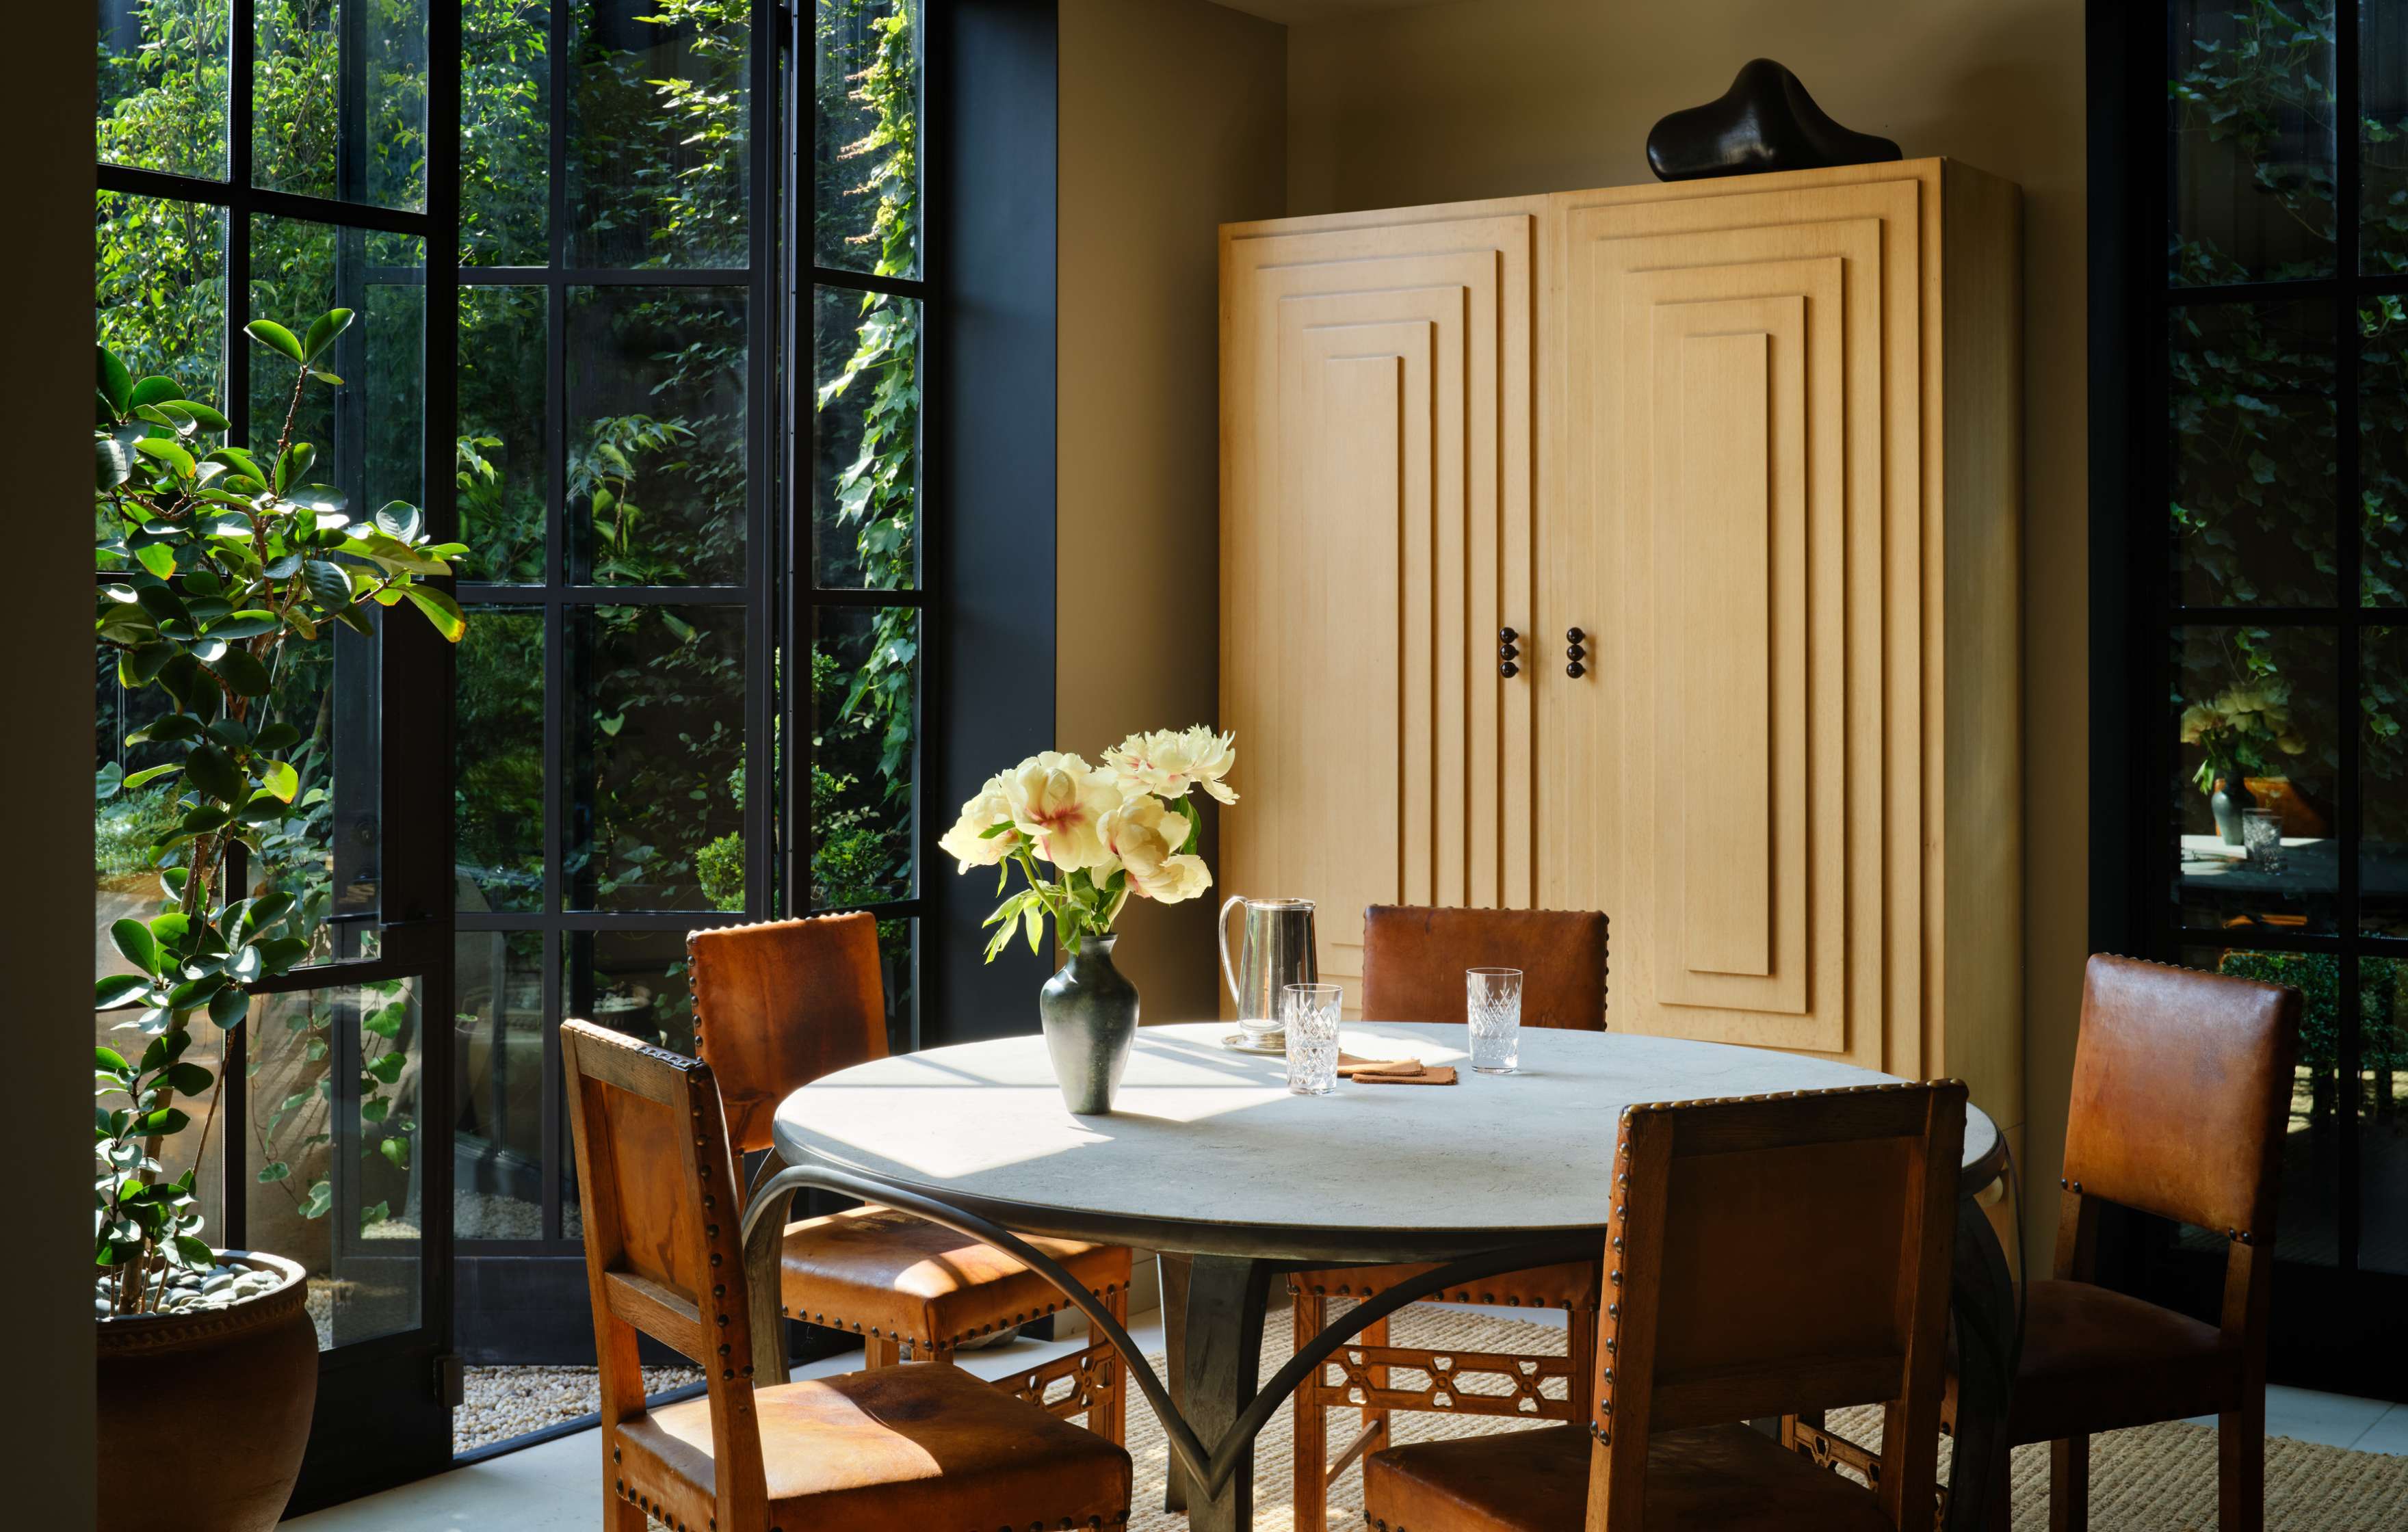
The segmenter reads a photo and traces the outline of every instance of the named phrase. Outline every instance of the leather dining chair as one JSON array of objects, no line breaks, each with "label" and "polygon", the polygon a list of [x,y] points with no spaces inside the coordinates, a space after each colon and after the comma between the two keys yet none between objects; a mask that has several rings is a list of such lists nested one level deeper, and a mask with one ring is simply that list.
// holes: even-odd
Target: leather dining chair
[{"label": "leather dining chair", "polygon": [[[687,940],[698,1052],[713,1072],[737,1154],[767,1150],[776,1166],[771,1126],[777,1107],[789,1094],[824,1075],[887,1054],[883,989],[874,916],[855,913],[695,931]],[[911,1360],[948,1362],[959,1346],[1061,1310],[1068,1303],[1039,1274],[1000,1251],[891,1210],[867,1207],[789,1223],[784,1230],[781,1308],[787,1317],[860,1335],[870,1370]],[[1110,1344],[1099,1343],[1003,1380],[996,1385],[1064,1416],[1084,1414],[1089,1428],[1112,1442],[1125,1439],[1125,1384]],[[1117,1319],[1125,1319],[1133,1259],[1125,1247],[1034,1238],[1033,1243],[1085,1283]]]},{"label": "leather dining chair", "polygon": [[[1391,1346],[1390,1320],[1377,1321],[1332,1359],[1339,1381],[1319,1368],[1296,1392],[1294,1468],[1296,1532],[1326,1532],[1328,1485],[1353,1460],[1385,1438],[1393,1410],[1570,1421],[1584,1419],[1599,1309],[1600,1267],[1596,1262],[1575,1262],[1486,1279],[1429,1300],[1564,1310],[1569,1320],[1565,1355],[1444,1353]],[[1463,1024],[1469,1009],[1466,969],[1485,965],[1523,969],[1523,1024],[1595,1031],[1605,1025],[1608,923],[1603,913],[1373,906],[1367,909],[1361,1015],[1367,1020]],[[1363,1299],[1431,1268],[1423,1264],[1301,1270],[1289,1275],[1296,1347],[1301,1348],[1326,1324],[1331,1297]],[[1358,1432],[1334,1463],[1328,1459],[1325,1409],[1360,1406]],[[1456,1384],[1455,1373],[1504,1378],[1508,1393],[1468,1392]],[[1422,1389],[1396,1387],[1398,1368],[1412,1369],[1429,1381]],[[1544,1385],[1564,1379],[1562,1397],[1549,1396]]]},{"label": "leather dining chair", "polygon": [[[1967,1096],[1961,1082],[1942,1081],[1632,1107],[1624,1112],[1612,1184],[1598,1189],[1611,1212],[1605,1253],[1609,1295],[1591,1411],[1577,1424],[1383,1449],[1365,1460],[1367,1523],[1382,1532],[1555,1532],[1745,1527],[1763,1532],[1921,1532],[1933,1523],[1952,1255]],[[1872,1403],[1884,1406],[1885,1440],[1902,1445],[1870,1489],[1816,1467],[1742,1422],[1751,1417]]]},{"label": "leather dining chair", "polygon": [[[2068,1124],[2054,1279],[2029,1284],[2020,1360],[2006,1421],[2010,1444],[2051,1442],[2051,1527],[2074,1532],[2087,1525],[2088,1439],[2092,1434],[2213,1413],[2219,1417],[2219,1526],[2226,1532],[2263,1527],[2267,1333],[2281,1163],[2300,1026],[2300,995],[2294,988],[2108,955],[2094,955],[2087,964]],[[2228,1243],[2219,1320],[2214,1325],[2094,1283],[2100,1207],[2108,1202],[2206,1229]]]},{"label": "leather dining chair", "polygon": [[[561,1028],[600,1379],[600,1428],[607,1525],[614,1532],[644,1532],[652,1519],[675,1532],[756,1532],[810,1527],[1122,1526],[1130,1506],[1132,1466],[1125,1450],[943,1364],[883,1368],[773,1385],[755,1385],[735,1164],[710,1067],[574,1019]],[[670,1347],[705,1372],[705,1396],[648,1406],[637,1346],[640,1335]]]}]

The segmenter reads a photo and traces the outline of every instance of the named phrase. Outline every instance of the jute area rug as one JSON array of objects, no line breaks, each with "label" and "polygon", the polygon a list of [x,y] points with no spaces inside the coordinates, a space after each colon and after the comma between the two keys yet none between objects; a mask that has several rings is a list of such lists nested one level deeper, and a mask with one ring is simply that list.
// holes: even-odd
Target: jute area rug
[{"label": "jute area rug", "polygon": [[[2203,1426],[2167,1425],[2094,1438],[2091,1463],[2091,1525],[2100,1532],[2213,1532],[2216,1525],[2216,1433]],[[2408,1459],[2277,1439],[2268,1441],[2266,1525],[2274,1532],[2401,1532],[2408,1527]],[[1563,1330],[1426,1306],[1406,1310],[1392,1323],[1395,1344],[1470,1351],[1560,1353]],[[1137,1467],[1133,1532],[1184,1532],[1187,1518],[1160,1509],[1168,1449],[1152,1410],[1133,1391],[1128,1414],[1128,1444]],[[1282,1410],[1257,1439],[1255,1526],[1262,1532],[1292,1532],[1292,1406]],[[2019,1449],[2014,1458],[2015,1532],[2045,1532],[2048,1466],[2045,1447]],[[1502,1418],[1414,1413],[1391,1417],[1398,1441],[1428,1440],[1524,1427]],[[1331,1487],[1329,1525],[1336,1532],[1362,1525],[1361,1470],[1354,1466]],[[1286,1313],[1274,1312],[1267,1323],[1263,1377],[1283,1363],[1292,1347]],[[1878,1446],[1878,1411],[1837,1412],[1831,1428],[1868,1446]],[[1332,1410],[1328,1425],[1333,1458],[1353,1435],[1355,1416]],[[1948,1471],[1944,1440],[1941,1474]],[[1150,1358],[1159,1376],[1164,1360]]]}]

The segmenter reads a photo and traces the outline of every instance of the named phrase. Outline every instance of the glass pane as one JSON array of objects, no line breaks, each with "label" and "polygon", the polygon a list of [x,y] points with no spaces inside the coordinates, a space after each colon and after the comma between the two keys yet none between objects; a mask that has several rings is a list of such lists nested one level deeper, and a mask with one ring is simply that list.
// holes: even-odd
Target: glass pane
[{"label": "glass pane", "polygon": [[2330,605],[2335,601],[2336,419],[2330,308],[2324,302],[2189,306],[2171,310],[2172,533],[2181,602],[2193,606]]},{"label": "glass pane", "polygon": [[569,742],[570,823],[565,830],[564,864],[571,909],[711,909],[705,876],[718,888],[722,873],[705,868],[742,863],[745,611],[736,607],[577,607],[568,612]]},{"label": "glass pane", "polygon": [[[188,397],[224,408],[226,214],[201,205],[102,192],[96,205],[94,303],[97,340],[116,352],[136,379],[156,375],[172,378]],[[123,567],[122,554],[102,554],[100,568]],[[104,538],[111,532],[104,521],[95,530]]]},{"label": "glass pane", "polygon": [[2358,309],[2360,363],[2358,453],[2361,482],[2362,575],[2359,598],[2366,606],[2408,607],[2408,305],[2398,295],[2367,299]]},{"label": "glass pane", "polygon": [[[2337,1077],[2342,959],[2332,955],[2290,953],[2210,947],[2186,951],[2179,960],[2187,966],[2248,979],[2293,985],[2302,992],[2302,1031],[2282,1157],[2281,1210],[2276,1253],[2278,1260],[2329,1266],[2338,1264],[2338,1196],[2342,1103]],[[2229,1247],[2224,1230],[2186,1229],[2184,1243],[2222,1255]]]},{"label": "glass pane", "polygon": [[488,607],[470,608],[466,634],[456,648],[455,737],[456,908],[465,911],[541,909],[544,898],[544,617],[541,608]]},{"label": "glass pane", "polygon": [[2170,30],[2170,107],[2172,159],[2169,278],[2178,286],[2329,276],[2334,267],[2334,8],[2329,0],[2302,7],[2232,4],[2228,0],[2173,0]]},{"label": "glass pane", "polygon": [[319,365],[345,379],[340,386],[302,389],[294,408],[298,369],[280,354],[245,339],[255,446],[280,446],[289,419],[290,440],[309,442],[319,450],[312,478],[344,492],[356,514],[397,499],[423,507],[424,453],[424,241],[403,236],[263,216],[254,218],[248,318],[270,318],[298,332],[333,307],[351,308],[358,317]]},{"label": "glass pane", "polygon": [[[696,1056],[691,993],[687,974],[684,933],[677,931],[607,931],[571,933],[566,970],[566,1012],[689,1057]],[[581,1226],[569,1130],[564,1120],[560,1141],[564,1238],[580,1238]]]},{"label": "glass pane", "polygon": [[2363,955],[2359,960],[2361,1006],[2358,1140],[2361,1215],[2358,1258],[2359,1267],[2408,1275],[2408,962]]},{"label": "glass pane", "polygon": [[455,937],[455,1031],[454,1232],[462,1239],[535,1239],[543,1238],[545,1036],[542,937],[541,933],[461,932]]},{"label": "glass pane", "polygon": [[919,613],[912,609],[817,608],[812,659],[812,744],[810,811],[812,830],[811,902],[815,908],[838,907],[909,897],[916,891],[914,770],[917,765]]},{"label": "glass pane", "polygon": [[913,589],[918,585],[917,501],[920,395],[917,369],[922,332],[920,304],[909,298],[821,288],[814,296],[813,379],[816,413],[811,521],[813,580],[822,588]]},{"label": "glass pane", "polygon": [[97,155],[103,163],[222,180],[227,174],[227,104],[229,64],[229,0],[98,0]]},{"label": "glass pane", "polygon": [[[2178,689],[2169,723],[2181,731],[2173,794],[2180,848],[2176,889],[2181,923],[2190,930],[2255,926],[2333,932],[2340,844],[2335,836],[2340,742],[2335,639],[2329,629],[2190,626],[2172,631]],[[2263,857],[2251,857],[2243,844],[2245,813],[2256,808],[2275,813],[2281,842]]]},{"label": "glass pane", "polygon": [[880,920],[878,929],[889,1052],[897,1054],[916,1051],[918,1038],[917,1020],[918,981],[917,919]]},{"label": "glass pane", "polygon": [[420,1321],[420,1204],[421,1014],[418,981],[395,980],[317,991],[254,997],[249,1019],[249,1142],[246,1147],[247,1239],[301,1263],[310,1275],[309,1309],[322,1350],[418,1327]]},{"label": "glass pane", "polygon": [[2360,106],[2359,133],[2361,270],[2371,273],[2408,271],[2408,10],[2395,5],[2360,5],[2359,15]]},{"label": "glass pane", "polygon": [[172,378],[194,399],[223,408],[222,370],[225,343],[225,213],[196,204],[102,192],[98,194],[95,225],[95,308],[97,338],[119,354],[136,378],[158,374]]},{"label": "glass pane", "polygon": [[571,581],[642,585],[734,583],[743,580],[747,494],[746,305],[742,289],[613,287],[575,289],[569,306],[567,417],[571,431],[566,489]]},{"label": "glass pane", "polygon": [[462,10],[461,262],[466,265],[544,265],[549,264],[551,51],[551,6],[544,0],[472,0]]},{"label": "glass pane", "polygon": [[262,188],[415,210],[424,208],[427,78],[426,0],[257,0],[253,68],[252,181]]},{"label": "glass pane", "polygon": [[570,265],[587,267],[743,267],[749,264],[748,161],[751,5],[748,0],[577,0],[570,115]]},{"label": "glass pane", "polygon": [[464,286],[459,290],[460,322],[456,472],[461,538],[472,551],[462,563],[463,579],[484,583],[540,583],[546,575],[548,415],[545,406],[550,296],[543,287]]},{"label": "glass pane", "polygon": [[923,9],[918,0],[816,0],[813,65],[813,247],[818,265],[904,277],[918,276],[920,177],[918,160]]}]

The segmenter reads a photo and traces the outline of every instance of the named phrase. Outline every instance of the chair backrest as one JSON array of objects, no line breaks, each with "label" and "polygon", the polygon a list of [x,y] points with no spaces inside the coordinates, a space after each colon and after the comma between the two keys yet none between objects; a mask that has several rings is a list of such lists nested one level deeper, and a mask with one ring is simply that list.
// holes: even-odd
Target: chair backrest
[{"label": "chair backrest", "polygon": [[696,1021],[696,1049],[717,1078],[732,1140],[739,1155],[769,1147],[775,1108],[791,1092],[834,1071],[886,1055],[885,1009],[875,916],[859,912],[695,931],[688,936],[689,973]]},{"label": "chair backrest", "polygon": [[1885,1410],[1885,1464],[1878,1493],[1893,1525],[1909,1525],[1902,1508],[1917,1507],[1927,1526],[1933,1504],[1949,1288],[1967,1096],[1961,1082],[1942,1081],[1628,1108],[1623,1117],[1606,1259],[1608,1308],[1599,1342],[1588,1526],[1612,1532],[1640,1527],[1650,1433],[1879,1401]]},{"label": "chair backrest", "polygon": [[615,1451],[619,1430],[646,1410],[637,1336],[649,1336],[692,1360],[705,1373],[711,1420],[714,1489],[723,1507],[757,1501],[765,1492],[758,1422],[754,1410],[751,1310],[745,1279],[738,1189],[721,1105],[709,1067],[582,1021],[568,1020],[561,1032],[598,1363],[604,1447]]},{"label": "chair backrest", "polygon": [[1463,1024],[1468,1009],[1466,969],[1476,966],[1506,966],[1523,969],[1522,1018],[1524,1025],[1596,1031],[1606,1028],[1608,917],[1598,912],[1373,906],[1367,909],[1361,1014],[1369,1020]]},{"label": "chair backrest", "polygon": [[2101,954],[2091,956],[2086,966],[2064,1158],[2066,1189],[2262,1244],[2272,1238],[2281,1147],[2299,1031],[2300,992],[2286,986]]}]

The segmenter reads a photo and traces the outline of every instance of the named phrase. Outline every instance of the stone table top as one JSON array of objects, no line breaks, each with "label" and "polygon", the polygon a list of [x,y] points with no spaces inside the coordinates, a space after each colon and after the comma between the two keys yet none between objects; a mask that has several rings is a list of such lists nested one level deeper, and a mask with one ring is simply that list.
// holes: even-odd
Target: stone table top
[{"label": "stone table top", "polygon": [[[1882,1083],[1895,1078],[1833,1062],[1750,1048],[1629,1035],[1525,1028],[1515,1075],[1472,1073],[1464,1026],[1375,1023],[1346,1025],[1340,1046],[1359,1056],[1457,1064],[1459,1083],[1449,1087],[1340,1084],[1329,1096],[1291,1095],[1283,1060],[1222,1048],[1229,1023],[1201,1023],[1141,1028],[1111,1114],[1074,1118],[1064,1107],[1040,1035],[1029,1034],[882,1059],[833,1074],[788,1096],[776,1114],[775,1140],[789,1164],[812,1158],[911,1188],[1025,1232],[1107,1239],[1173,1251],[1304,1260],[1428,1260],[1562,1232],[1602,1230],[1620,1110],[1629,1104]],[[2002,1149],[1991,1120],[1971,1110],[1966,1133],[1967,1191],[1987,1184],[2001,1169]]]}]

